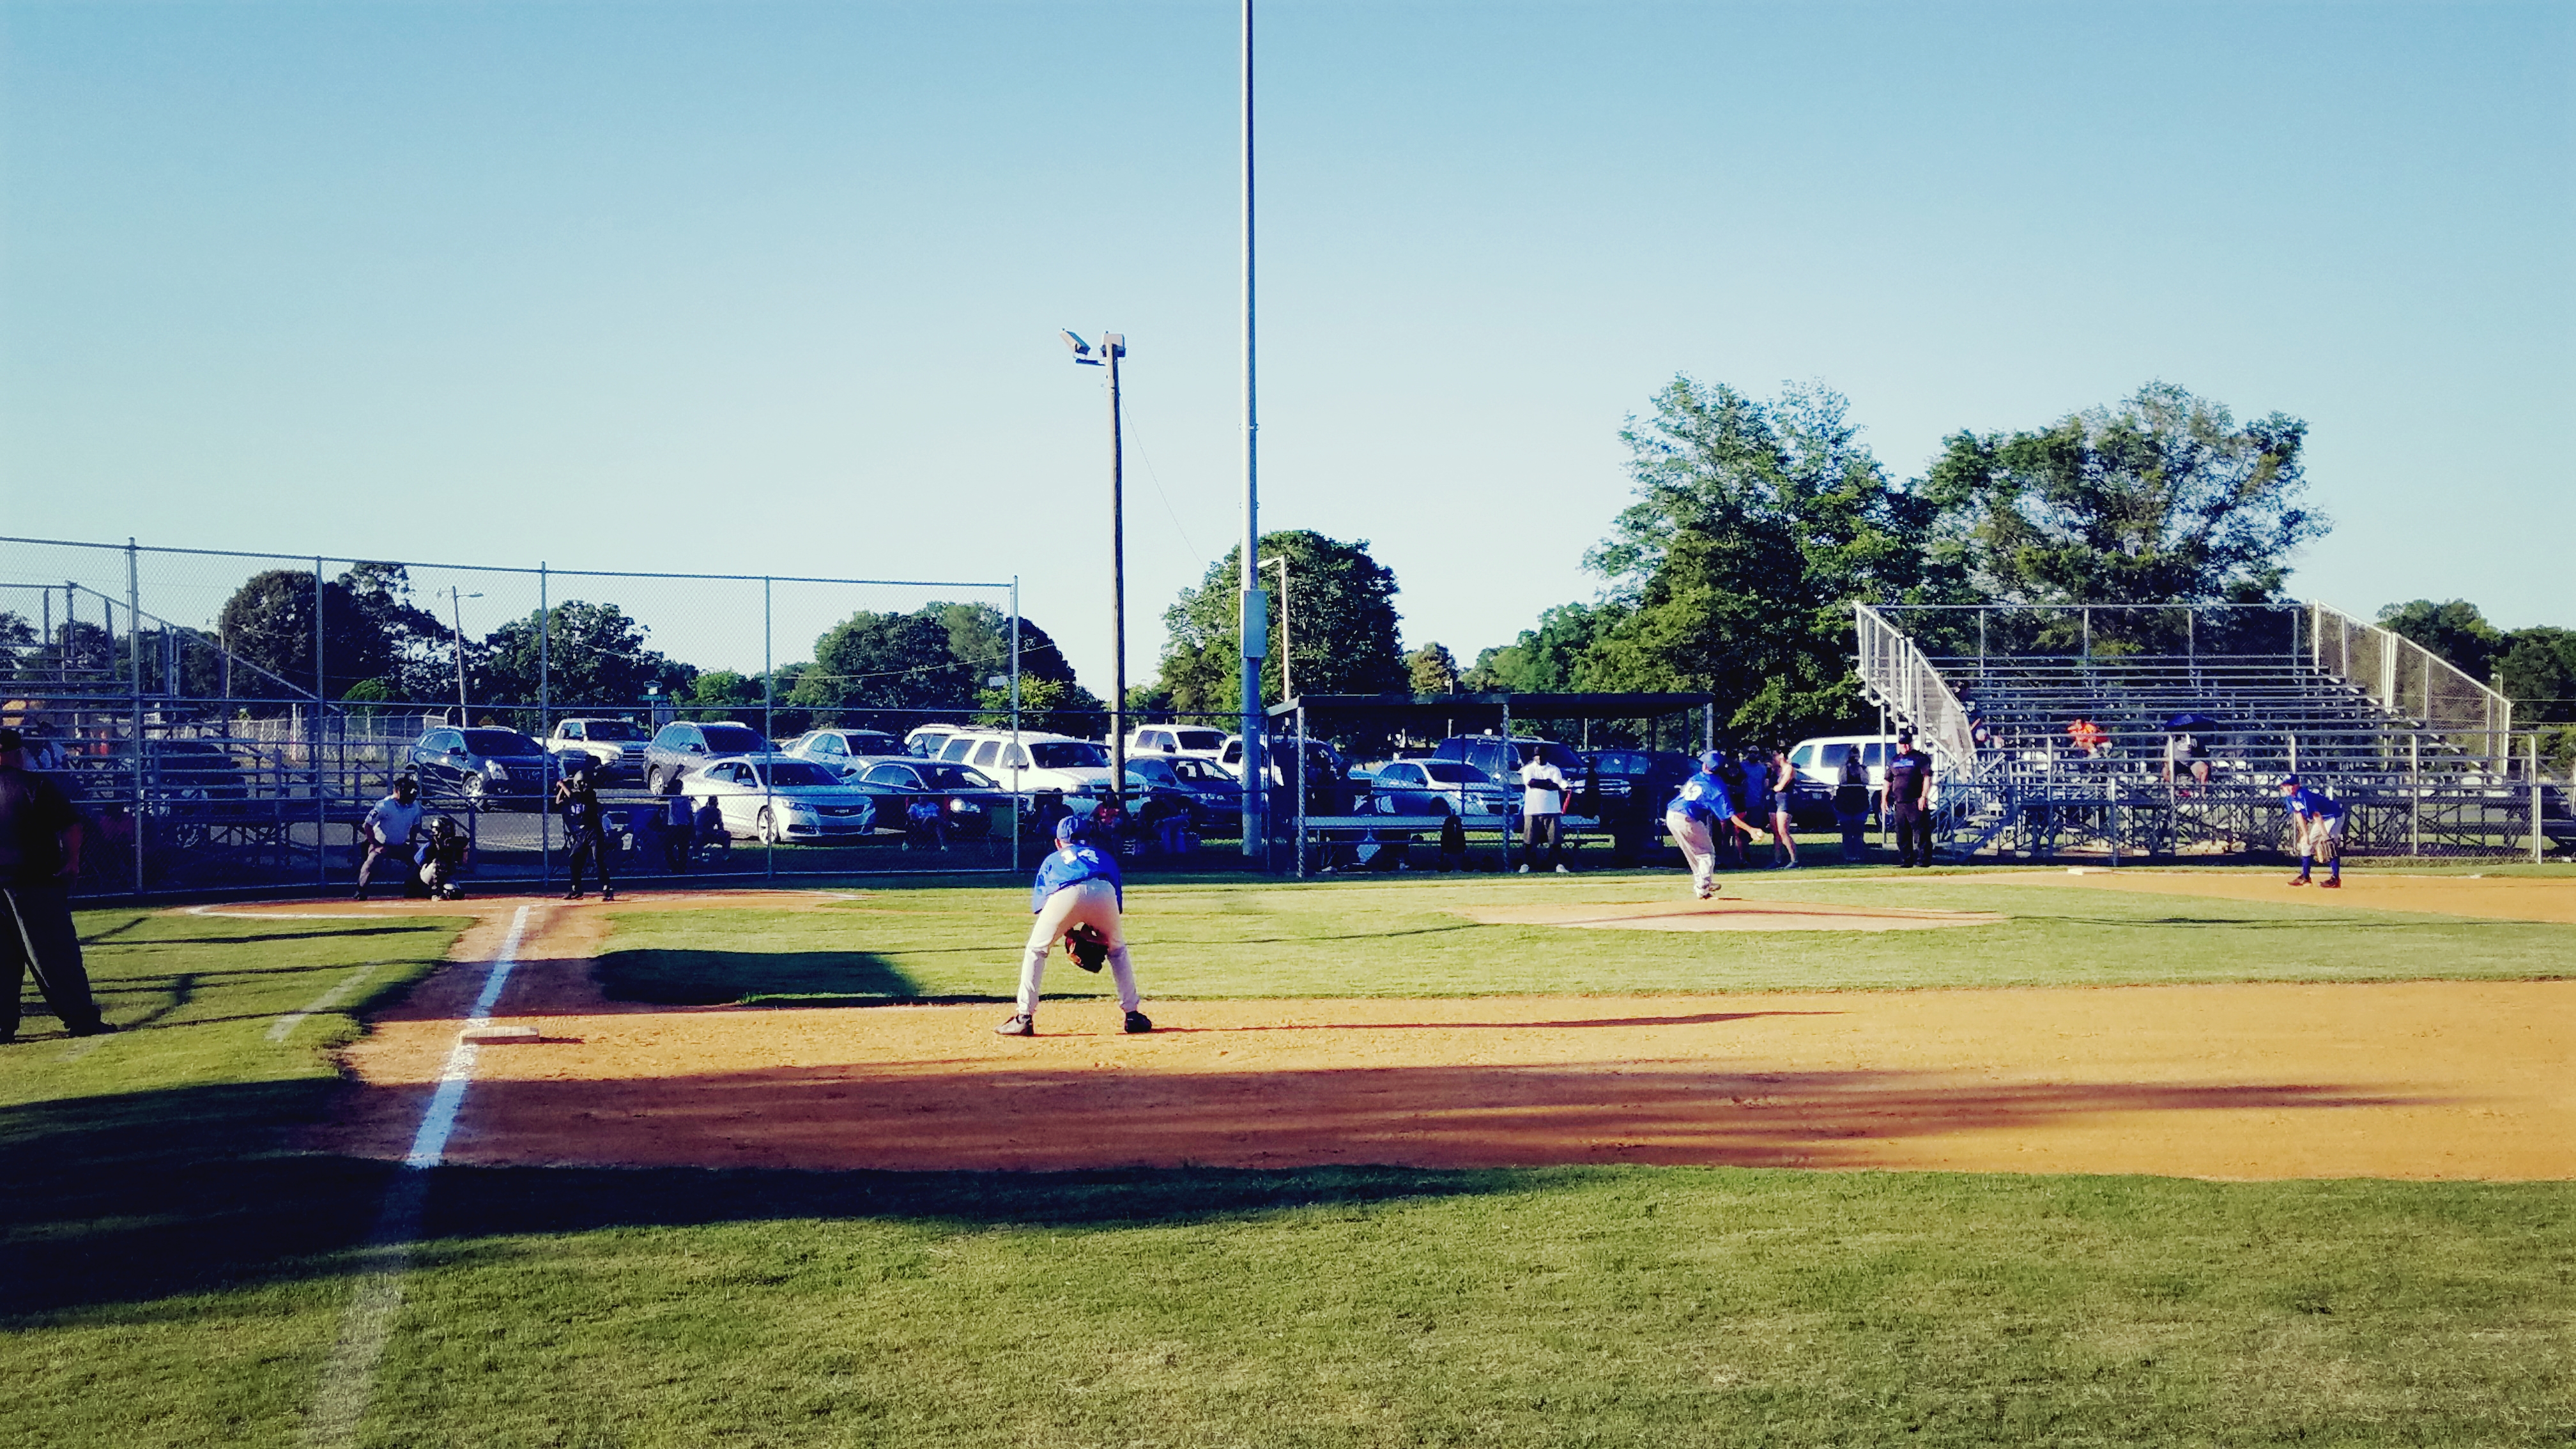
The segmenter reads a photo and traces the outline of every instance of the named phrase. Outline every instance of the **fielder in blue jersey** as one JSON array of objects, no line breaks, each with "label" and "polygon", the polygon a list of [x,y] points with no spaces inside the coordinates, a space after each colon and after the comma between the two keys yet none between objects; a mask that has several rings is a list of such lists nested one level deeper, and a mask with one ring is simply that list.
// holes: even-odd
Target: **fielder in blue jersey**
[{"label": "fielder in blue jersey", "polygon": [[2296,887],[2310,884],[2312,863],[2321,856],[2329,866],[2329,876],[2321,888],[2340,888],[2340,845],[2343,835],[2346,813],[2344,805],[2301,784],[2295,775],[2282,779],[2283,800],[2290,817],[2293,839],[2300,857],[2300,873],[2288,883]]},{"label": "fielder in blue jersey", "polygon": [[1113,857],[1093,843],[1089,818],[1074,814],[1059,821],[1055,832],[1056,848],[1040,864],[1033,887],[1032,908],[1036,918],[1025,947],[1016,1014],[995,1030],[1001,1035],[1032,1036],[1045,961],[1055,942],[1062,938],[1078,963],[1096,971],[1103,954],[1114,981],[1127,1033],[1151,1032],[1154,1024],[1143,1014],[1122,929],[1123,881]]},{"label": "fielder in blue jersey", "polygon": [[1683,783],[1664,815],[1667,830],[1684,855],[1690,869],[1696,898],[1706,900],[1715,894],[1714,872],[1716,855],[1714,830],[1728,824],[1750,839],[1756,832],[1744,819],[1718,773],[1726,763],[1723,754],[1711,750],[1701,757],[1701,770]]}]

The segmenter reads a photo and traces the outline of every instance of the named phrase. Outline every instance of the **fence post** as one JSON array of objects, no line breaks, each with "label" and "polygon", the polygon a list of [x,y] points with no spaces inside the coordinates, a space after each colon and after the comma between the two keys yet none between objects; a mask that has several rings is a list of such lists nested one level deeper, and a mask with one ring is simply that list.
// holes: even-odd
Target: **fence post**
[{"label": "fence post", "polygon": [[[2532,863],[2540,864],[2544,853],[2544,838],[2542,824],[2543,797],[2538,749],[2539,732],[2535,729],[2529,737],[2531,852]],[[2509,760],[2510,745],[2507,741],[2506,752]]]},{"label": "fence post", "polygon": [[[1307,717],[1305,708],[1301,701],[1297,704],[1295,719],[1297,757],[1295,815],[1295,875],[1299,878],[1306,876],[1307,820]],[[1119,785],[1123,795],[1123,779]]]},{"label": "fence post", "polygon": [[2120,864],[2119,813],[2118,785],[2116,779],[2105,779],[2107,835],[2110,865],[2115,868]]},{"label": "fence post", "polygon": [[2421,856],[2421,817],[2423,793],[2420,771],[2420,735],[2410,732],[2409,782],[2410,856]]},{"label": "fence post", "polygon": [[134,810],[133,859],[135,893],[140,896],[146,888],[144,835],[147,823],[142,693],[142,674],[138,555],[135,539],[129,536],[128,553],[129,652],[131,657],[131,734],[134,750],[133,806]]},{"label": "fence post", "polygon": [[[1021,750],[1021,637],[1019,591],[1019,576],[1014,575],[1011,582],[1010,687],[1011,743],[1015,754]],[[1023,828],[1019,795],[1014,791],[1011,812],[1011,861],[1014,872],[1021,868],[1021,839]],[[1119,783],[1123,794],[1123,779]]]},{"label": "fence post", "polygon": [[[764,575],[763,582],[763,749],[765,755],[774,743],[774,690],[772,648],[772,578]],[[764,792],[763,810],[770,823],[763,837],[765,878],[774,880],[776,872],[775,837],[779,833],[770,764],[764,761],[761,770]]]},{"label": "fence post", "polygon": [[[550,712],[550,583],[547,564],[541,560],[539,571],[539,718],[535,733],[542,742],[550,728],[547,717]],[[545,761],[540,776],[538,798],[534,805],[538,816],[540,841],[540,888],[551,888],[551,820],[555,765],[552,751],[540,745]]]},{"label": "fence post", "polygon": [[306,738],[308,765],[314,785],[316,816],[316,886],[326,886],[328,882],[328,797],[323,774],[320,748],[324,709],[323,702],[327,697],[324,624],[326,597],[322,558],[314,559],[314,695],[316,703]]}]

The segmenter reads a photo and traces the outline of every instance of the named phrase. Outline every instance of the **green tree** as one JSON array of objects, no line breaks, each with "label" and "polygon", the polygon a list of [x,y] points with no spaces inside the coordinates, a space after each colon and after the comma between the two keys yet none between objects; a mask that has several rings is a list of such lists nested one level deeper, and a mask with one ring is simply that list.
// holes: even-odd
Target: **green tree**
[{"label": "green tree", "polygon": [[1592,680],[1584,665],[1592,649],[1608,628],[1623,619],[1629,610],[1618,604],[1591,606],[1571,602],[1542,612],[1537,629],[1522,631],[1512,644],[1485,648],[1463,678],[1467,688],[1482,692],[1562,692],[1588,688]]},{"label": "green tree", "polygon": [[[1282,659],[1292,664],[1294,682],[1301,695],[1405,691],[1410,674],[1399,644],[1396,577],[1372,559],[1366,539],[1346,544],[1308,530],[1272,532],[1261,539],[1262,559],[1285,558],[1290,579],[1284,633],[1280,591],[1269,574],[1269,652],[1263,663],[1265,700],[1279,700]],[[1235,714],[1241,707],[1239,612],[1241,553],[1239,544],[1211,566],[1197,589],[1185,589],[1165,615],[1167,640],[1160,663],[1159,690],[1168,695],[1174,711]]]},{"label": "green tree", "polygon": [[2576,670],[2576,630],[2550,626],[2534,626],[2509,633],[2495,663],[2497,687],[2515,702],[2513,716],[2517,728],[2538,728],[2542,734],[2542,752],[2555,770],[2564,773],[2576,760]]},{"label": "green tree", "polygon": [[[232,681],[234,695],[282,700],[313,692],[316,606],[315,576],[310,570],[276,569],[253,574],[227,599],[218,616],[217,633],[223,645],[237,657],[276,677],[267,681],[237,670]],[[321,593],[323,696],[336,699],[360,681],[388,675],[396,652],[380,614],[362,603],[345,577],[323,582]],[[218,669],[220,662],[192,649],[191,671]],[[209,694],[220,686],[216,680],[191,677],[190,687]]]},{"label": "green tree", "polygon": [[1655,397],[1653,415],[1622,430],[1637,497],[1586,561],[1606,582],[1604,606],[1587,620],[1556,610],[1560,632],[1589,628],[1590,640],[1572,654],[1537,630],[1523,677],[1562,688],[1711,691],[1739,736],[1779,738],[1851,722],[1863,713],[1850,665],[1853,600],[1932,602],[1958,598],[1964,584],[1955,554],[1932,549],[1936,509],[1920,492],[1894,484],[1859,437],[1844,397],[1818,386],[1789,386],[1767,403],[1725,386],[1678,377]]},{"label": "green tree", "polygon": [[688,718],[705,721],[734,720],[758,711],[763,698],[760,679],[728,669],[702,671],[677,698],[684,702],[678,706]]},{"label": "green tree", "polygon": [[1460,686],[1460,673],[1453,655],[1446,647],[1435,642],[1425,645],[1406,657],[1410,686],[1416,694],[1438,694],[1455,692]]},{"label": "green tree", "polygon": [[648,629],[612,605],[569,599],[537,614],[510,621],[484,639],[487,663],[475,695],[494,704],[534,705],[539,699],[541,679],[548,702],[558,713],[586,708],[633,709],[644,701],[650,686],[676,698],[689,686],[697,671],[647,647]]},{"label": "green tree", "polygon": [[2494,661],[2505,645],[2505,636],[2484,619],[2477,605],[2459,599],[2440,604],[2426,599],[2384,606],[2378,613],[2378,623],[2438,654],[2482,684],[2492,679]]},{"label": "green tree", "polygon": [[[1010,670],[1010,617],[988,604],[935,602],[910,613],[860,611],[817,638],[813,659],[786,698],[815,721],[902,732],[923,722],[924,712],[973,710],[997,696],[1007,717],[1007,689],[994,692],[986,681]],[[1042,692],[1052,710],[1104,709],[1097,698],[1080,689],[1061,650],[1043,628],[1024,618],[1018,622],[1024,708]]]},{"label": "green tree", "polygon": [[1946,513],[1946,538],[1962,555],[1974,583],[1990,597],[2029,604],[2148,604],[2270,601],[2280,597],[2292,553],[2327,532],[2330,521],[2302,506],[2304,422],[2277,412],[2239,427],[2223,404],[2153,381],[2119,404],[2078,413],[2035,431],[1952,435],[1930,473],[1927,496]]}]

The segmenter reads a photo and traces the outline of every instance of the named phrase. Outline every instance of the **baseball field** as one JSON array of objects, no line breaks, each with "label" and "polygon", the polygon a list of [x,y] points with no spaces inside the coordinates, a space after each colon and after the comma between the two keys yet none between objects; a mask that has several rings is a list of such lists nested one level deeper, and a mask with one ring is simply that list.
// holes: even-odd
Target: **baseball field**
[{"label": "baseball field", "polygon": [[421,906],[307,902],[85,912],[80,924],[115,1036],[65,1040],[41,1014],[0,1057],[0,1443],[39,1445],[1031,1445],[2569,1443],[2576,1429],[2576,871],[2350,871],[2343,892],[2293,891],[2267,871],[1814,870],[1728,877],[1719,902],[1690,902],[1675,873],[1139,882],[1127,924],[1155,1032],[1124,1036],[1104,980],[1054,961],[1035,1038],[1001,1039],[1029,897],[1017,881]]}]

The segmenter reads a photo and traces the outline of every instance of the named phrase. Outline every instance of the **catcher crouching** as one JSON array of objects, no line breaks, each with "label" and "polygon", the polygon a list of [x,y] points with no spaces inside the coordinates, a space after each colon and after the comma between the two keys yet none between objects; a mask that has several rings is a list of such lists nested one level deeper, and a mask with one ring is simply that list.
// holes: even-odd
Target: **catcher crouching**
[{"label": "catcher crouching", "polygon": [[999,1035],[1032,1036],[1046,958],[1057,939],[1063,939],[1079,967],[1097,972],[1105,960],[1114,982],[1128,1034],[1152,1031],[1152,1022],[1143,1014],[1122,929],[1123,882],[1114,859],[1090,844],[1090,820],[1077,814],[1059,821],[1055,834],[1057,848],[1040,864],[1033,890],[1034,921],[1023,959],[1016,1014],[996,1029]]}]

